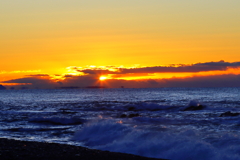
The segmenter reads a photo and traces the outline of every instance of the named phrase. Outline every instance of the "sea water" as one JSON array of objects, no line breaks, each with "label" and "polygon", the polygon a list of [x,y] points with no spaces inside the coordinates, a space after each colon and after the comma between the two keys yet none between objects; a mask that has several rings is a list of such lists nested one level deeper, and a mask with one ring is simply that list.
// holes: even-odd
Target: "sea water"
[{"label": "sea water", "polygon": [[149,157],[171,159],[176,160],[195,159],[228,160],[240,159],[240,88],[169,88],[147,89],[132,89],[123,88],[119,89],[67,89],[45,90],[0,90],[0,137],[30,141],[51,142],[68,144],[109,151],[128,153]]}]

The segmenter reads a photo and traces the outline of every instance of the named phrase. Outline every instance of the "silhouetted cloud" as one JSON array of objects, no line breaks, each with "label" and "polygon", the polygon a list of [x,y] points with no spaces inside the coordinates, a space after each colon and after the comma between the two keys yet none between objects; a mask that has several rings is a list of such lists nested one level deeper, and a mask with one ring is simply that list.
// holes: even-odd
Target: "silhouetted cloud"
[{"label": "silhouetted cloud", "polygon": [[177,73],[190,72],[194,73],[198,72],[215,71],[223,71],[228,69],[229,68],[236,68],[240,67],[240,62],[234,62],[232,63],[228,62],[221,61],[217,62],[214,62],[198,63],[190,65],[182,65],[162,66],[147,67],[133,68],[120,68],[114,67],[115,71],[110,71],[112,70],[98,68],[86,69],[81,69],[77,68],[77,71],[87,74],[99,74],[97,75],[106,74],[123,74],[142,73]]},{"label": "silhouetted cloud", "polygon": [[183,78],[160,79],[137,80],[110,80],[108,81],[108,85],[109,87],[118,88],[123,85],[126,88],[150,88],[169,87],[240,87],[240,75],[229,74],[227,75],[221,75],[203,76],[199,76]]},{"label": "silhouetted cloud", "polygon": [[[240,75],[230,74],[218,75],[210,75],[204,76],[196,74],[195,76],[189,77],[180,78],[150,79],[146,79],[146,77],[155,74],[153,73],[180,72],[194,72],[192,73],[207,71],[222,71],[226,70],[230,68],[240,68],[240,62],[228,62],[220,61],[218,62],[213,62],[199,63],[190,65],[166,66],[147,67],[137,68],[118,68],[111,66],[105,69],[100,68],[80,69],[80,67],[70,68],[76,71],[84,73],[80,75],[72,75],[68,74],[56,79],[50,75],[46,74],[42,74],[30,75],[24,78],[15,79],[2,82],[0,83],[16,83],[23,86],[27,84],[27,88],[53,88],[72,87],[83,88],[89,86],[104,86],[110,88],[118,88],[122,86],[126,88],[146,88],[169,87],[240,87]],[[131,80],[116,79],[114,78],[129,77],[139,76],[137,77],[144,76],[145,79]],[[102,75],[107,75],[110,74],[112,78],[104,81],[100,81],[99,78]],[[54,76],[60,76],[59,74]]]},{"label": "silhouetted cloud", "polygon": [[0,90],[5,90],[7,88],[2,85],[0,85]]},{"label": "silhouetted cloud", "polygon": [[68,76],[64,78],[67,78],[63,80],[62,83],[63,86],[71,86],[84,87],[93,85],[97,85],[99,80],[99,78],[95,76],[90,75],[86,75],[84,76]]},{"label": "silhouetted cloud", "polygon": [[53,81],[50,79],[46,78],[42,78],[38,76],[34,77],[28,77],[16,79],[11,80],[2,82],[5,83],[16,83],[20,85],[22,84],[23,85],[28,84],[28,88],[55,88],[59,86],[59,83],[57,83]]},{"label": "silhouetted cloud", "polygon": [[185,78],[180,78],[164,79],[165,87],[240,87],[240,75],[228,74],[226,75],[221,75],[203,76],[197,76]]},{"label": "silhouetted cloud", "polygon": [[56,82],[50,79],[45,79],[37,77],[31,77],[16,79],[4,82],[7,83],[32,84],[27,87],[30,88],[51,88],[72,87],[76,87],[83,88],[89,86],[104,86],[110,88],[118,88],[122,86],[126,88],[147,88],[170,87],[240,87],[240,75],[228,74],[226,75],[222,75],[202,76],[198,76],[182,78],[160,79],[133,80],[111,79],[107,80],[103,82],[99,81],[97,77],[86,75],[88,76],[74,76],[68,77],[64,80]]},{"label": "silhouetted cloud", "polygon": [[197,65],[202,65],[211,66],[215,66],[230,67],[235,67],[233,68],[238,67],[240,67],[240,62],[231,62],[233,63],[223,61],[222,59],[221,61],[217,62],[212,62],[200,63],[194,64]]}]

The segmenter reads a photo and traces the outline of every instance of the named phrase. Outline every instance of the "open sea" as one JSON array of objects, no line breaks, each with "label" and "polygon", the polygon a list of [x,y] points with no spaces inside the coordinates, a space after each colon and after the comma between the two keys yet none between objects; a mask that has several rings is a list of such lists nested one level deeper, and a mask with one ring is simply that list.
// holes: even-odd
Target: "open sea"
[{"label": "open sea", "polygon": [[127,153],[148,157],[172,159],[173,160],[184,160],[188,159],[199,160],[240,160],[240,88],[169,88],[147,89],[132,89],[122,88],[120,89],[67,89],[45,90],[0,90],[0,137],[22,140],[33,141],[61,143],[82,146],[102,150]]}]

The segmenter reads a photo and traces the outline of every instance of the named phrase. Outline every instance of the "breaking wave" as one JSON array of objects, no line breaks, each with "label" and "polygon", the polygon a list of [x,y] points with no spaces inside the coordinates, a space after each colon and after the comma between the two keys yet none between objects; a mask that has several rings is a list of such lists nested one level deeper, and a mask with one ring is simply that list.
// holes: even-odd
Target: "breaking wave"
[{"label": "breaking wave", "polygon": [[233,143],[233,139],[239,143],[239,137],[235,137],[230,135],[226,136],[220,143],[216,144],[213,137],[209,140],[205,140],[201,138],[192,130],[188,130],[180,132],[163,131],[156,131],[144,130],[140,129],[136,126],[126,125],[120,123],[112,120],[101,120],[99,121],[85,124],[82,129],[76,132],[72,140],[83,142],[88,147],[102,150],[106,150],[116,152],[120,152],[134,154],[147,157],[159,158],[163,158],[177,160],[183,160],[187,159],[202,160],[202,159],[209,160],[213,160],[240,159],[240,152],[239,154],[240,147],[237,143]]}]

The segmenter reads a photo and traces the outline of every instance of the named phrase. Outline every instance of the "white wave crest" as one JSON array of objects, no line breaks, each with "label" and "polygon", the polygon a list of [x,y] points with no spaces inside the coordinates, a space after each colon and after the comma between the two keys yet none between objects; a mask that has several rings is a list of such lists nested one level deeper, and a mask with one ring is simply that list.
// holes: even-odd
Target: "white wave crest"
[{"label": "white wave crest", "polygon": [[[180,133],[152,131],[141,130],[133,127],[124,125],[116,122],[112,120],[107,120],[103,121],[100,121],[84,125],[82,129],[76,132],[72,140],[83,142],[86,146],[97,149],[104,150],[134,154],[147,157],[159,158],[163,158],[177,160],[183,160],[187,159],[202,160],[202,159],[209,160],[217,160],[236,159],[240,159],[240,155],[238,151],[240,147],[236,145],[230,145],[224,146],[222,143],[222,148],[220,149],[208,142],[203,140],[196,135],[194,131],[190,130]],[[227,141],[222,141],[224,143]]]}]

